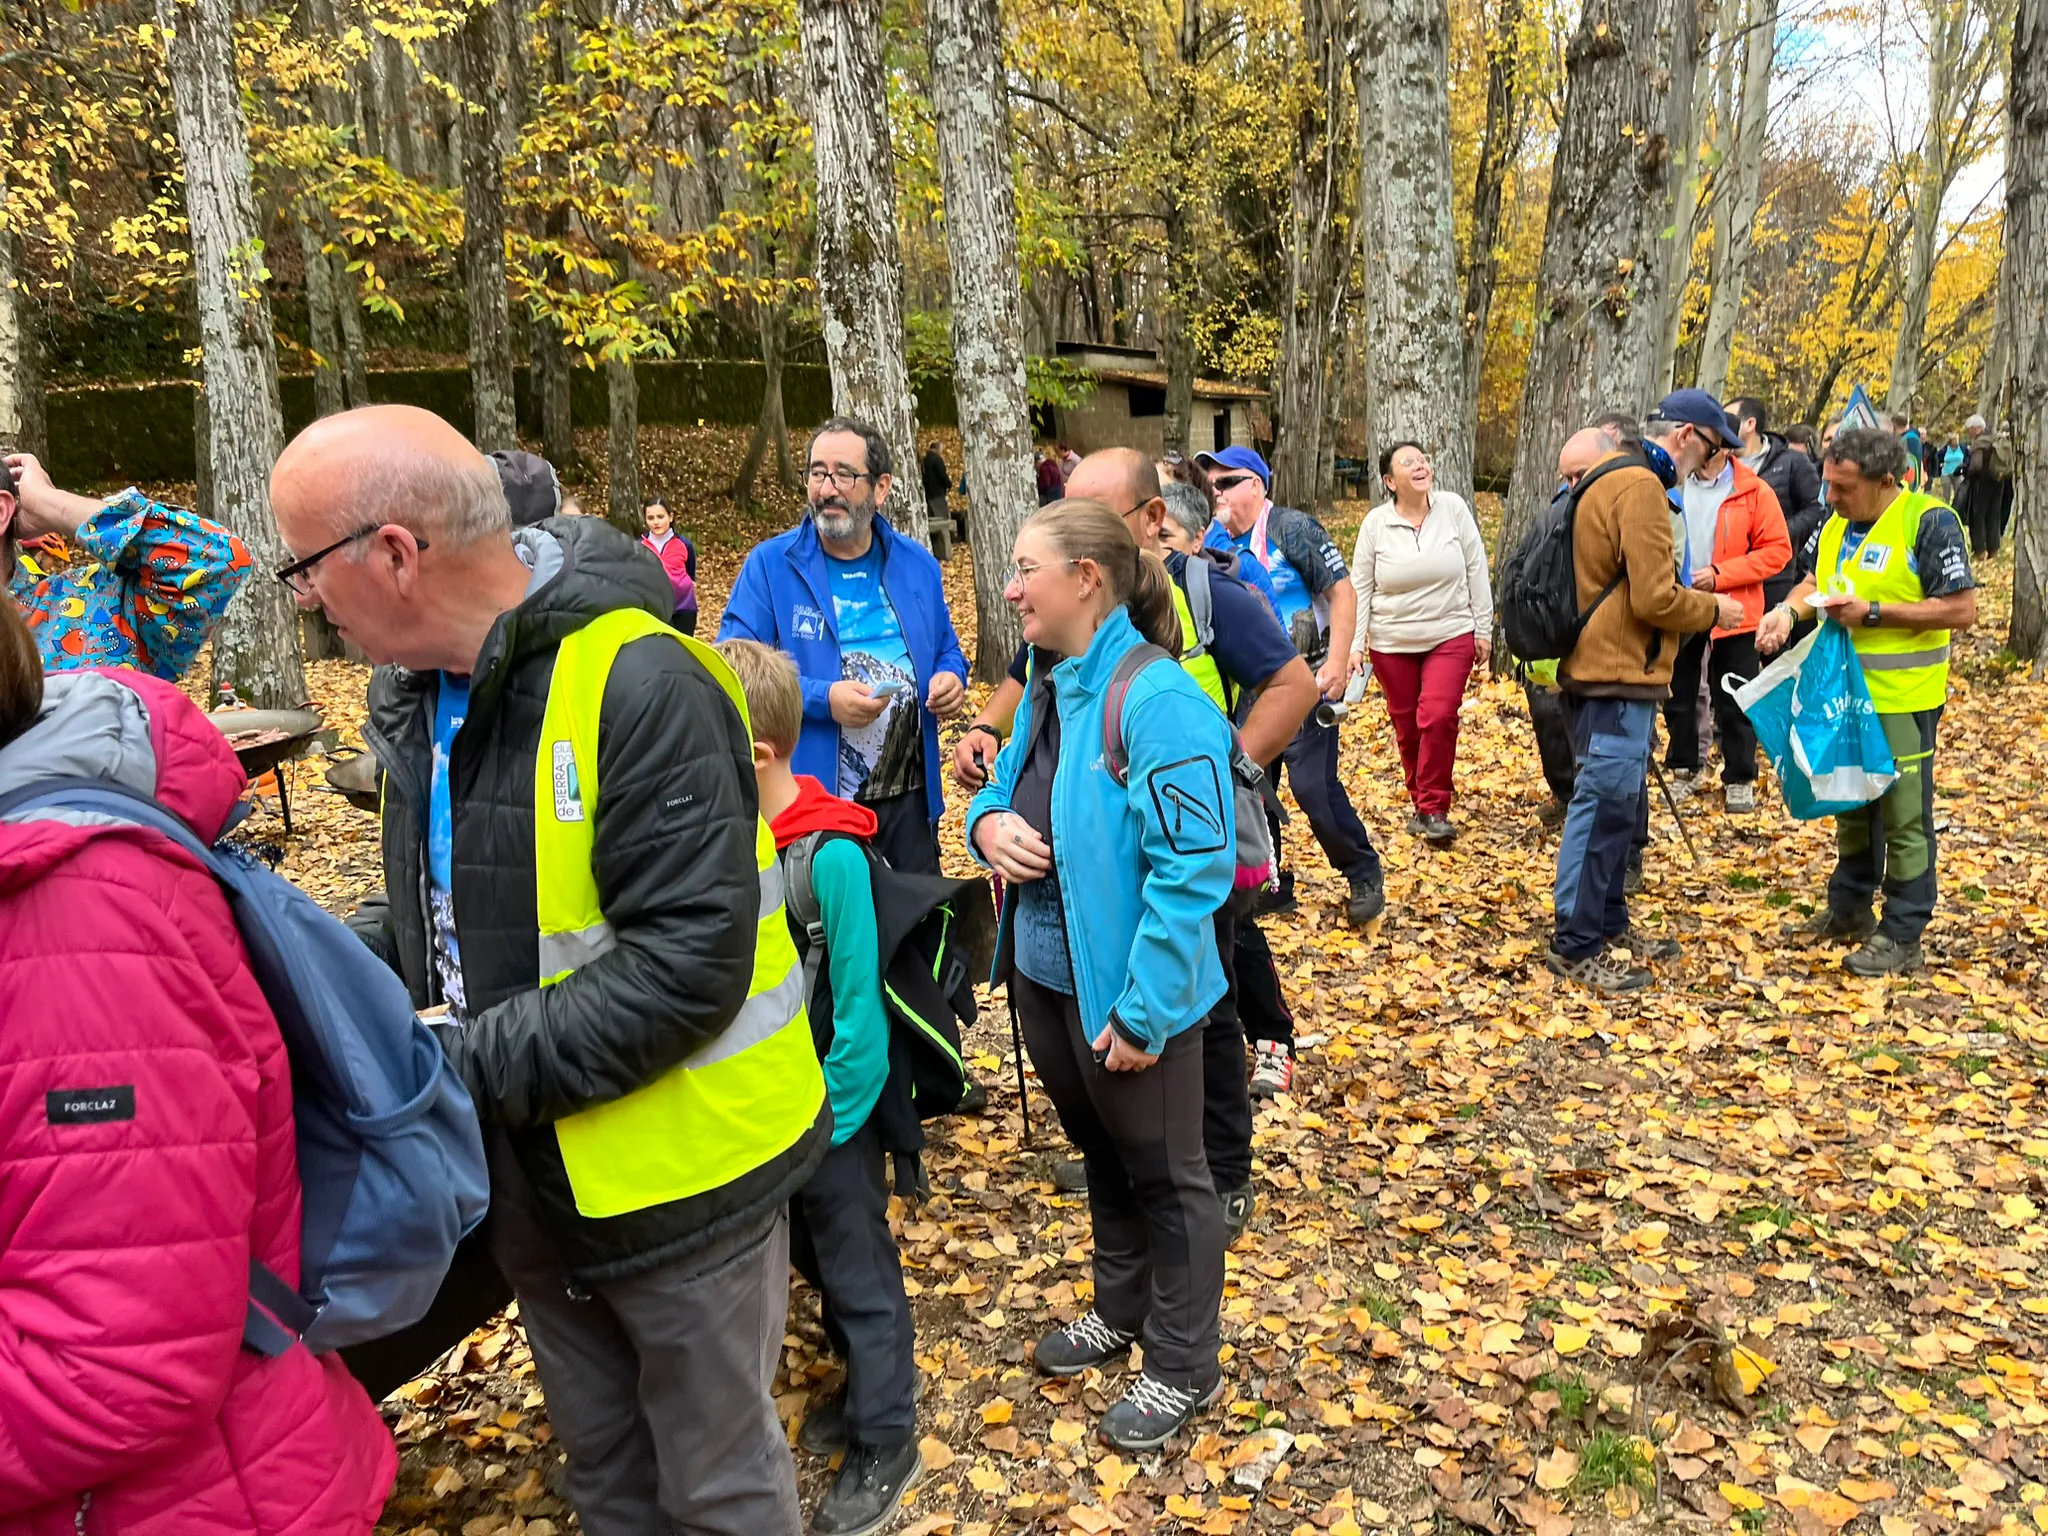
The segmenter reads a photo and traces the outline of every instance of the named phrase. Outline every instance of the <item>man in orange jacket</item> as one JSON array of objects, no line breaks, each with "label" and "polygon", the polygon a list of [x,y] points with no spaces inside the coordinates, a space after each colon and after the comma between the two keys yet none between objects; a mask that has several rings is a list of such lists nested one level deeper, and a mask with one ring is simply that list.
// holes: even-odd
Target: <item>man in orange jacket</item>
[{"label": "man in orange jacket", "polygon": [[1784,517],[1772,488],[1732,452],[1715,453],[1701,471],[1685,478],[1681,491],[1692,588],[1735,598],[1743,610],[1738,623],[1687,636],[1674,661],[1670,699],[1663,705],[1668,737],[1666,766],[1680,783],[1691,784],[1702,764],[1701,713],[1697,703],[1703,670],[1707,677],[1714,721],[1721,741],[1726,811],[1734,815],[1754,812],[1758,746],[1752,724],[1723,685],[1726,678],[1748,680],[1760,670],[1754,635],[1765,611],[1764,582],[1786,567],[1791,558],[1791,542]]}]

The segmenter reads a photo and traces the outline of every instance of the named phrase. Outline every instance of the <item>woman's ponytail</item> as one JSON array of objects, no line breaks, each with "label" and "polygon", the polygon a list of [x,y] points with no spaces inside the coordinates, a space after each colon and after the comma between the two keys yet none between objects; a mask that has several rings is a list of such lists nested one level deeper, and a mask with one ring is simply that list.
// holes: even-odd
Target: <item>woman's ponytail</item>
[{"label": "woman's ponytail", "polygon": [[1147,640],[1178,657],[1181,651],[1183,635],[1173,595],[1173,581],[1160,558],[1147,551],[1139,553],[1136,581],[1126,600],[1133,624]]}]

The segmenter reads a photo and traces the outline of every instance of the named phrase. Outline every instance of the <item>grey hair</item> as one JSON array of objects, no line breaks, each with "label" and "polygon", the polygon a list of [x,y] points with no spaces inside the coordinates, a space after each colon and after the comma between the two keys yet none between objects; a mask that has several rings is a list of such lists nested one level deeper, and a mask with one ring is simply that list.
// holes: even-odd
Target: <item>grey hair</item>
[{"label": "grey hair", "polygon": [[1839,431],[1824,454],[1824,462],[1852,463],[1864,477],[1874,481],[1888,479],[1904,481],[1909,465],[1909,454],[1902,440],[1883,428],[1845,428]]},{"label": "grey hair", "polygon": [[1213,518],[1207,500],[1196,487],[1178,480],[1166,480],[1160,488],[1168,517],[1198,543],[1204,539]]},{"label": "grey hair", "polygon": [[1966,419],[1965,428],[1982,431],[1988,429],[1988,424],[1985,418],[1980,414],[1972,414]]},{"label": "grey hair", "polygon": [[[340,499],[350,526],[336,528],[337,537],[369,525],[395,524],[407,528],[428,544],[453,549],[495,536],[509,536],[512,527],[511,512],[496,465],[479,452],[456,457],[396,449],[389,458],[355,465],[354,482]],[[350,546],[348,558],[362,559],[367,550],[367,542]]]}]

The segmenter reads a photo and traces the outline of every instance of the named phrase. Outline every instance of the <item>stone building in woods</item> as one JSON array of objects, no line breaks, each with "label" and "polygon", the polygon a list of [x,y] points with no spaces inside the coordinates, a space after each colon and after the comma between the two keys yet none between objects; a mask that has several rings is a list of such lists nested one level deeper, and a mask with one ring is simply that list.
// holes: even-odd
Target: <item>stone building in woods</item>
[{"label": "stone building in woods", "polygon": [[[1086,369],[1094,383],[1083,400],[1072,408],[1054,407],[1040,411],[1042,436],[1066,443],[1083,455],[1112,446],[1131,446],[1154,456],[1163,452],[1167,377],[1155,351],[1089,343],[1061,342],[1056,350],[1060,362]],[[1194,452],[1215,451],[1234,445],[1252,445],[1270,434],[1266,410],[1268,391],[1236,383],[1197,377],[1189,441]]]}]

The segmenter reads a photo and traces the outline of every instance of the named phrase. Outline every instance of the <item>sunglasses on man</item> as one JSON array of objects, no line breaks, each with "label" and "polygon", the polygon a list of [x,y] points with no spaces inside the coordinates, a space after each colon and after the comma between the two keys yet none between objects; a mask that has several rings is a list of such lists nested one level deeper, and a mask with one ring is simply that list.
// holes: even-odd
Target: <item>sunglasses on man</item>
[{"label": "sunglasses on man", "polygon": [[1226,491],[1259,478],[1255,475],[1242,473],[1220,477],[1211,481],[1212,489],[1219,492]]}]

